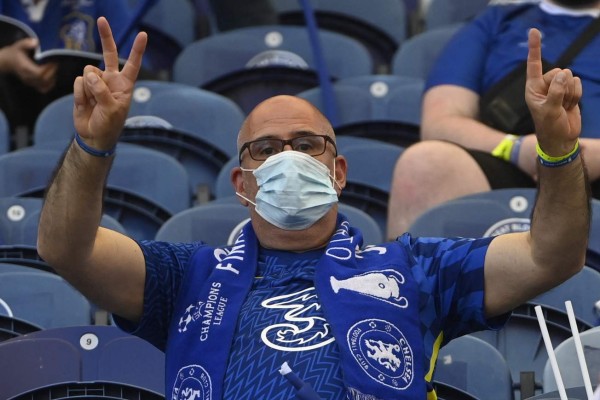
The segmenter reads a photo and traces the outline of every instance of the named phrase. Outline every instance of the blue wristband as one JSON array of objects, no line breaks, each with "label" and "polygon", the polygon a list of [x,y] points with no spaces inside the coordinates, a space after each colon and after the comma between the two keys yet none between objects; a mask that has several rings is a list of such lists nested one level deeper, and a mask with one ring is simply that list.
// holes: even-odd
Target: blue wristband
[{"label": "blue wristband", "polygon": [[97,157],[105,158],[110,156],[116,152],[116,146],[111,149],[107,150],[98,150],[87,145],[79,135],[78,133],[75,133],[75,139],[80,148],[90,155]]},{"label": "blue wristband", "polygon": [[544,153],[542,151],[538,144],[535,149],[538,151],[538,160],[541,165],[547,167],[559,167],[570,163],[576,159],[580,155],[581,148],[578,141],[575,146],[573,150],[568,154],[562,157],[554,157],[556,161],[552,160],[550,156],[548,156]]},{"label": "blue wristband", "polygon": [[513,146],[511,150],[510,157],[510,162],[515,165],[518,165],[520,150],[521,145],[524,138],[524,136],[520,136],[514,141]]}]

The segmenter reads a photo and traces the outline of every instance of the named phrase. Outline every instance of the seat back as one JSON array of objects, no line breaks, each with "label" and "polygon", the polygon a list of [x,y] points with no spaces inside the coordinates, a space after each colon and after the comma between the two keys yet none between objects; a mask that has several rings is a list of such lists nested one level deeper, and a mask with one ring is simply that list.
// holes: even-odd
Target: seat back
[{"label": "seat back", "polygon": [[[419,140],[419,131],[421,108],[421,97],[424,81],[410,77],[387,75],[367,75],[369,76],[353,77],[339,80],[333,85],[338,121],[334,129],[338,137],[349,135],[365,137],[399,145],[405,147]],[[321,88],[313,88],[296,95],[309,101],[324,113]]]},{"label": "seat back", "polygon": [[504,233],[529,230],[530,224],[530,216],[535,203],[536,189],[518,188],[516,189],[502,189],[479,193],[450,201],[432,208],[424,213],[410,226],[408,231],[415,236],[433,236],[444,237],[451,236],[474,237],[493,236]]},{"label": "seat back", "polygon": [[386,232],[387,208],[393,169],[397,160],[405,148],[377,141],[367,146],[349,146],[340,153],[346,157],[348,166],[346,185],[340,197],[340,202],[359,208],[376,220],[382,232]]},{"label": "seat back", "polygon": [[72,394],[79,388],[81,394],[92,393],[101,398],[133,398],[122,394],[130,388],[129,393],[139,392],[134,388],[143,388],[150,396],[140,398],[153,400],[164,394],[164,354],[153,346],[139,338],[128,334],[113,326],[88,326],[46,329],[0,343],[0,373],[3,378],[3,383],[0,387],[0,398],[10,398],[15,395],[38,390],[42,392],[54,387],[55,393],[68,392],[67,387],[73,388]]},{"label": "seat back", "polygon": [[[406,8],[404,2],[395,0],[376,0],[369,2],[361,0],[319,0],[310,2],[319,28],[340,33],[360,41],[370,52],[375,64],[375,71],[387,74],[393,54],[406,38],[408,30],[407,24],[408,20]],[[299,2],[295,0],[276,0],[272,2],[281,24],[305,25],[304,12]]]},{"label": "seat back", "polygon": [[464,24],[454,24],[447,26],[425,31],[417,34],[406,40],[393,56],[391,70],[393,75],[408,76],[426,80],[433,65],[443,48],[450,39]]},{"label": "seat back", "polygon": [[[163,77],[168,78],[175,58],[184,47],[195,40],[195,34],[196,12],[191,2],[186,0],[158,0],[146,13],[138,25],[139,29],[148,33],[149,39],[146,49],[145,55],[153,71],[161,73]],[[128,0],[131,6],[138,6],[141,0]]]},{"label": "seat back", "polygon": [[79,325],[86,325],[91,323],[91,305],[87,299],[62,278],[55,274],[41,271],[28,271],[24,267],[23,271],[12,271],[0,272],[0,301],[4,307],[0,307],[0,313],[21,319],[44,328],[48,328]]},{"label": "seat back", "polygon": [[[530,217],[535,201],[537,191],[533,188],[513,188],[509,189],[499,189],[466,196],[433,207],[425,212],[413,222],[408,231],[417,236],[438,236],[442,237],[453,236],[472,237],[493,236],[505,233],[529,230],[530,224]],[[586,263],[589,267],[595,269],[600,273],[600,200],[591,199],[592,216]]]},{"label": "seat back", "polygon": [[560,285],[543,293],[530,301],[532,303],[544,306],[550,306],[559,309],[565,309],[565,303],[568,299],[572,303],[574,312],[577,318],[591,327],[597,325],[599,316],[596,312],[595,305],[600,299],[600,272],[585,265],[581,271]]},{"label": "seat back", "polygon": [[[318,85],[317,69],[308,35],[305,28],[296,26],[269,25],[241,28],[216,34],[199,40],[185,47],[177,58],[173,68],[173,81],[204,88],[228,97],[238,104],[247,115],[259,102],[274,95],[283,94],[293,95],[307,89]],[[373,72],[372,60],[366,48],[353,39],[334,32],[322,31],[319,34],[328,71],[333,79],[369,74]]]},{"label": "seat back", "polygon": [[[248,209],[240,204],[236,196],[220,197],[211,202],[194,207],[179,213],[163,224],[154,239],[172,242],[182,242],[203,241],[212,246],[220,246],[233,244],[242,227],[249,219]],[[362,211],[346,204],[338,203],[338,210],[348,218],[352,225],[360,229],[363,234],[364,244],[380,244],[383,239],[383,234],[375,220]]]},{"label": "seat back", "polygon": [[[5,306],[0,304],[0,342],[7,340],[26,334],[37,331],[42,329],[42,328],[28,321],[6,315],[4,315],[2,309],[6,310]],[[0,264],[0,269],[5,267],[1,262]],[[25,268],[20,266],[14,266],[20,268]]]},{"label": "seat back", "polygon": [[[554,350],[556,358],[565,388],[572,388],[579,387],[584,385],[583,377],[581,371],[573,337],[570,337],[558,345]],[[583,348],[585,360],[588,370],[591,383],[594,388],[600,383],[600,325],[581,333],[580,338]],[[547,362],[544,368],[543,383],[544,392],[548,392],[557,390],[557,386],[550,362]]]},{"label": "seat back", "polygon": [[8,152],[10,148],[11,134],[9,124],[7,119],[5,113],[0,110],[0,155]]},{"label": "seat back", "polygon": [[[191,200],[189,179],[186,171],[178,161],[167,155],[154,150],[128,144],[119,149],[107,181],[104,203],[104,212],[118,221],[134,239],[153,238],[159,226],[173,214],[190,206]],[[61,151],[54,149],[28,148],[0,156],[0,176],[6,184],[0,187],[0,197],[42,197],[47,186],[61,156]]]},{"label": "seat back", "polygon": [[[515,390],[515,398],[520,398],[520,372],[525,371],[534,371],[536,391],[541,394],[544,367],[548,357],[533,304],[523,304],[515,309],[506,325],[501,330],[495,331],[488,330],[471,333],[475,336],[487,342],[500,351],[510,368]],[[555,309],[549,306],[542,307],[553,348],[571,336],[571,331],[567,314],[563,310]],[[578,329],[582,332],[590,327],[578,320]]]},{"label": "seat back", "polygon": [[481,399],[498,400],[508,400],[513,399],[512,379],[510,369],[500,352],[490,344],[472,335],[466,335],[454,339],[440,349],[435,369],[434,378],[436,382],[441,382],[463,390]]},{"label": "seat back", "polygon": [[490,1],[488,0],[432,0],[427,10],[425,17],[425,29],[428,30],[443,27],[452,24],[465,22],[470,20],[485,9]]}]

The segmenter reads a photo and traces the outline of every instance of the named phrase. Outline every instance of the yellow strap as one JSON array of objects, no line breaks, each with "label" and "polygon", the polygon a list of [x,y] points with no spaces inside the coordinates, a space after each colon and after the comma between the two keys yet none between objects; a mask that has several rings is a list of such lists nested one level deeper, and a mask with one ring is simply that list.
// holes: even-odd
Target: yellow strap
[{"label": "yellow strap", "polygon": [[509,133],[491,152],[492,155],[505,161],[510,162],[512,149],[517,138],[518,137]]},{"label": "yellow strap", "polygon": [[577,140],[574,147],[570,152],[565,155],[557,157],[550,156],[543,152],[543,151],[539,145],[539,143],[536,144],[536,150],[539,157],[545,161],[552,163],[555,163],[560,162],[567,159],[572,156],[572,155],[578,151],[580,144],[578,138]]}]

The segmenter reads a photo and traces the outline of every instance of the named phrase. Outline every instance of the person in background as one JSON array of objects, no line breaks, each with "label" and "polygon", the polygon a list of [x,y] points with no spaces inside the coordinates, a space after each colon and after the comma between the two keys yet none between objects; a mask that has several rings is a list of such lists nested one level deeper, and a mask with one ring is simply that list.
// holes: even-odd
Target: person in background
[{"label": "person in background", "polygon": [[138,35],[126,65],[119,72],[116,46],[106,19],[98,19],[106,69],[88,66],[74,84],[74,123],[77,133],[49,186],[41,214],[37,248],[41,257],[94,303],[112,313],[119,327],[143,338],[166,352],[166,396],[172,399],[291,399],[299,386],[298,397],[308,399],[435,399],[432,380],[437,350],[451,339],[476,330],[501,328],[515,307],[564,281],[583,268],[590,215],[584,165],[580,155],[564,162],[563,155],[579,147],[581,82],[567,69],[541,74],[541,34],[535,29],[529,35],[528,102],[538,128],[536,132],[541,148],[538,170],[540,190],[530,231],[478,239],[416,238],[408,234],[386,244],[363,244],[362,235],[338,210],[338,198],[346,183],[347,162],[337,151],[335,134],[328,120],[310,103],[294,96],[277,96],[263,101],[250,113],[240,129],[237,142],[240,165],[231,171],[231,180],[242,205],[248,208],[251,221],[245,225],[232,247],[214,248],[199,241],[187,244],[136,240],[99,226],[105,181],[114,158],[118,156],[117,143],[125,120],[147,40],[145,32]]},{"label": "person in background", "polygon": [[[491,124],[484,118],[488,109],[482,102],[497,83],[501,88],[510,86],[503,78],[518,67],[522,69],[527,56],[527,33],[532,26],[539,29],[544,37],[544,59],[552,64],[591,23],[597,24],[600,13],[600,0],[543,0],[539,3],[490,6],[477,18],[468,24],[451,39],[433,67],[424,92],[421,131],[422,141],[406,149],[398,160],[394,171],[388,210],[388,238],[394,238],[405,232],[418,217],[431,207],[462,196],[501,188],[536,187],[538,179],[536,156],[537,139],[532,125],[519,132]],[[575,57],[568,66],[583,81],[581,149],[586,155],[586,165],[592,185],[593,197],[600,198],[600,112],[600,69],[597,64],[600,51],[600,35],[596,34]],[[521,89],[507,102],[510,106],[525,96]]]},{"label": "person in background", "polygon": [[[27,134],[31,133],[37,115],[49,102],[72,91],[72,81],[64,82],[56,81],[60,73],[57,64],[52,62],[37,64],[31,57],[37,46],[43,50],[63,48],[93,52],[100,52],[100,44],[95,21],[100,16],[106,16],[114,27],[116,35],[130,23],[131,13],[127,2],[122,0],[0,0],[0,14],[19,20],[29,26],[37,35],[39,39],[22,39],[0,49],[0,108],[6,115],[12,132],[22,129]],[[123,55],[127,54],[133,42],[134,33],[122,45]],[[29,140],[17,139],[21,143],[13,144],[13,148],[31,144]]]}]

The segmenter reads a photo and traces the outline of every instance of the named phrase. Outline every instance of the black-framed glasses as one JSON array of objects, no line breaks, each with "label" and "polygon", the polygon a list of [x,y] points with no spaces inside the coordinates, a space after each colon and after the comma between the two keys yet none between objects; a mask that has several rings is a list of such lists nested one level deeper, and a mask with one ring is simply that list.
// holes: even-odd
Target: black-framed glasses
[{"label": "black-framed glasses", "polygon": [[325,152],[328,142],[332,144],[336,157],[337,155],[337,148],[332,138],[326,135],[305,135],[286,140],[275,138],[264,138],[244,143],[240,149],[239,156],[239,161],[241,164],[241,155],[244,150],[248,149],[249,154],[252,159],[258,161],[264,161],[269,157],[276,154],[281,153],[286,145],[290,145],[293,150],[305,153],[311,156],[317,156],[321,155]]}]

